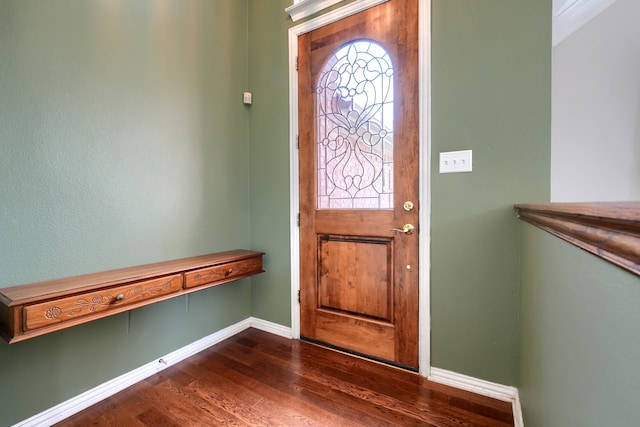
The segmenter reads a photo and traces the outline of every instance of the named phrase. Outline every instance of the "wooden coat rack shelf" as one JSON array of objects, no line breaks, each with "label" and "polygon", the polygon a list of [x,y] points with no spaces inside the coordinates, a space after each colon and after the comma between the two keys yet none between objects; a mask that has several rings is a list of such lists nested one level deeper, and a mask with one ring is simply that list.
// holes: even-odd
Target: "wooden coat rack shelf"
[{"label": "wooden coat rack shelf", "polygon": [[5,288],[0,289],[0,335],[10,343],[17,342],[147,305],[246,277],[262,273],[262,260],[264,253],[245,250],[233,250],[218,253],[102,272]]}]

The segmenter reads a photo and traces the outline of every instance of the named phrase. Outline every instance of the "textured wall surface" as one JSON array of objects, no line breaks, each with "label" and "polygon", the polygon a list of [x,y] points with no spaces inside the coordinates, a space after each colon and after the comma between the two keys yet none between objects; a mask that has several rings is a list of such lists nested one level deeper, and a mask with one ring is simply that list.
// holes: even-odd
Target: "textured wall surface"
[{"label": "textured wall surface", "polygon": [[[238,0],[106,1],[63,0],[47,2],[29,0],[0,2],[0,228],[0,287],[142,264],[249,246],[248,112],[240,97],[247,84],[247,2]],[[250,283],[247,279],[10,346],[0,341],[0,426],[15,423],[250,315]]]},{"label": "textured wall surface", "polygon": [[284,9],[293,3],[289,0],[267,1],[249,0],[249,85],[254,95],[254,102],[251,107],[250,120],[251,149],[250,158],[251,218],[251,242],[253,249],[266,251],[265,268],[271,273],[256,277],[252,282],[252,311],[256,317],[291,326],[290,227],[289,127],[288,32],[291,21]]},{"label": "textured wall surface", "polygon": [[519,386],[526,427],[563,427],[636,426],[638,422],[638,397],[640,393],[640,372],[637,368],[640,352],[638,333],[640,326],[640,279],[634,275],[528,224],[522,224],[523,230],[521,376]]},{"label": "textured wall surface", "polygon": [[[519,1],[487,0],[479,2],[434,0],[432,22],[432,141],[431,316],[432,320],[431,343],[433,366],[504,384],[515,385],[517,381],[519,334],[519,225],[512,209],[515,202],[547,201],[549,196],[551,23],[551,1]],[[473,173],[438,175],[438,152],[473,149]]]}]

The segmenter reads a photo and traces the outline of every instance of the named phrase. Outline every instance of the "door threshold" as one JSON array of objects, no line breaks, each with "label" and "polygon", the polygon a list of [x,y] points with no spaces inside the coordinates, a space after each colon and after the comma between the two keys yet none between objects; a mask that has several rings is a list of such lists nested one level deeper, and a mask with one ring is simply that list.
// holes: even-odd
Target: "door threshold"
[{"label": "door threshold", "polygon": [[416,368],[374,356],[369,355],[352,350],[342,347],[334,345],[321,341],[302,336],[300,336],[300,340],[310,344],[329,349],[337,352],[373,362],[397,369],[418,374],[418,368]]}]

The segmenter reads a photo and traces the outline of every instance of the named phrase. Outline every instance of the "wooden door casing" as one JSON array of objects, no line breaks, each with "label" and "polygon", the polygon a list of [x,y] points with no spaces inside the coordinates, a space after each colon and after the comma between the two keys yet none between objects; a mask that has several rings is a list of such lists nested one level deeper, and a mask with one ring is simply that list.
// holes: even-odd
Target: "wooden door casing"
[{"label": "wooden door casing", "polygon": [[[418,362],[418,263],[419,161],[418,144],[419,122],[418,65],[418,0],[390,1],[299,36],[298,45],[300,180],[300,268],[301,336],[416,369]],[[319,74],[330,55],[349,40],[372,40],[384,46],[394,62],[394,209],[381,210],[317,209],[315,89]],[[393,230],[407,223],[415,224],[417,232],[411,236]],[[401,207],[406,200],[414,202],[414,209],[407,211]]]}]

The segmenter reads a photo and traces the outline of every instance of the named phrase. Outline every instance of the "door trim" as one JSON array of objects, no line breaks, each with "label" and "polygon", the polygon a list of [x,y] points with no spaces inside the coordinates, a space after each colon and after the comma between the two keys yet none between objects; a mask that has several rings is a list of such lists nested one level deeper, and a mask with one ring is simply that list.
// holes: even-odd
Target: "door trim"
[{"label": "door trim", "polygon": [[[430,226],[431,199],[430,176],[431,154],[430,133],[431,126],[430,43],[431,0],[419,0],[419,63],[420,117],[419,148],[420,152],[420,218],[421,230],[419,237],[419,374],[427,378],[430,373]],[[298,294],[300,287],[300,236],[298,224],[299,200],[298,192],[299,168],[299,153],[297,147],[298,123],[298,78],[296,69],[297,47],[297,39],[299,35],[349,16],[387,1],[388,0],[360,0],[291,28],[288,33],[289,53],[289,79],[290,201],[291,296],[291,330],[293,338],[300,339],[300,306],[298,300]]]}]

